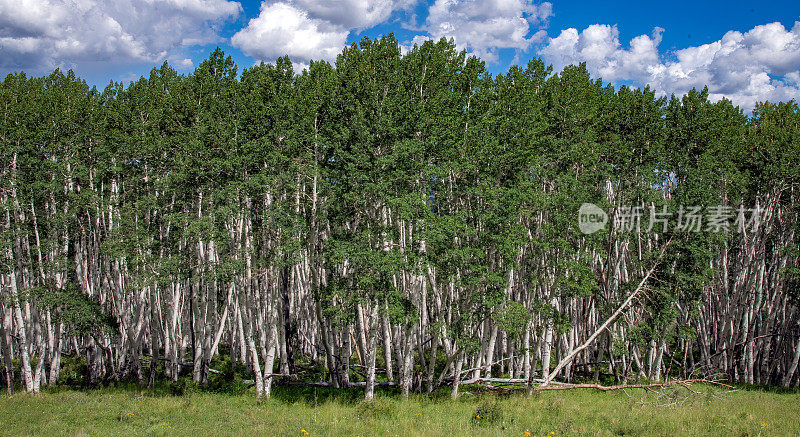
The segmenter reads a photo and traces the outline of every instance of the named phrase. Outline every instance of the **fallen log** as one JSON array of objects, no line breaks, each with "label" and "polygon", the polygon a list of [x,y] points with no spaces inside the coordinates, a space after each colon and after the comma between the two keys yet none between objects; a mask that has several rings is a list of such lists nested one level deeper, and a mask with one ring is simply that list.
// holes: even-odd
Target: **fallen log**
[{"label": "fallen log", "polygon": [[603,391],[621,390],[628,389],[641,389],[662,388],[670,386],[679,385],[686,386],[687,388],[693,384],[698,383],[716,385],[735,390],[736,388],[733,386],[715,381],[700,379],[687,379],[683,380],[678,380],[661,383],[643,384],[625,384],[609,386],[603,386],[599,384],[593,384],[589,383],[583,384],[571,384],[563,383],[555,385],[551,383],[548,385],[541,385],[534,387],[533,391],[548,390],[562,390],[586,388],[591,388]]},{"label": "fallen log", "polygon": [[[292,381],[276,381],[276,384],[280,386],[287,386],[310,387],[335,387],[332,383],[328,382],[314,382]],[[397,386],[397,383],[391,382],[376,382],[375,385],[377,387],[388,387]],[[362,387],[366,386],[366,382],[363,381],[359,382],[350,382],[348,387]]]},{"label": "fallen log", "polygon": [[464,385],[471,384],[478,384],[485,383],[492,384],[490,383],[503,384],[525,384],[528,380],[524,378],[472,378],[474,379],[462,380],[461,379],[460,384]]},{"label": "fallen log", "polygon": [[[177,365],[184,367],[193,367],[194,363],[190,361],[190,362],[177,361]],[[215,374],[221,374],[221,371],[212,368],[208,368],[208,372]],[[158,361],[172,362],[171,358],[163,357],[159,357]],[[142,356],[142,361],[152,362],[152,357]]]}]

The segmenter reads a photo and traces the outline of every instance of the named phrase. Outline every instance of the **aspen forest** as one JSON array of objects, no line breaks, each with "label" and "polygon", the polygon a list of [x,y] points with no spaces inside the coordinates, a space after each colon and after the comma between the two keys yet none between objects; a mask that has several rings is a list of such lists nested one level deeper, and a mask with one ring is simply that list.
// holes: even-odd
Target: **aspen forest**
[{"label": "aspen forest", "polygon": [[[800,385],[800,115],[796,102],[763,102],[748,112],[699,88],[679,97],[653,89],[609,85],[581,64],[555,71],[538,58],[493,75],[483,61],[444,39],[405,48],[390,34],[346,47],[333,64],[322,61],[298,68],[285,58],[242,68],[218,48],[188,74],[180,74],[167,62],[136,81],[93,88],[71,71],[56,70],[41,78],[13,72],[0,83],[0,330],[1,382],[8,390],[35,393],[63,383],[98,388],[115,381],[131,381],[144,387],[190,380],[200,388],[233,371],[256,397],[268,400],[276,386],[359,387],[368,401],[385,386],[403,397],[445,389],[455,399],[466,384],[516,384],[527,389],[579,382],[630,384],[692,378],[789,388]],[[694,206],[726,212],[729,221],[681,229],[679,213]],[[589,202],[608,212],[608,226],[591,234],[579,230],[579,207]],[[642,226],[628,226],[618,218],[633,205],[642,211]],[[647,226],[653,210],[675,212],[653,227]]]}]

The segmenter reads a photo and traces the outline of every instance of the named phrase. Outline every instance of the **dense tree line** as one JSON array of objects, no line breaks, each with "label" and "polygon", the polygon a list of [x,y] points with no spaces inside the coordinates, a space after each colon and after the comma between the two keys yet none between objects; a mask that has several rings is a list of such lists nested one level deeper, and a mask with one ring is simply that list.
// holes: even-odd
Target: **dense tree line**
[{"label": "dense tree line", "polygon": [[[457,50],[451,41],[427,42],[404,53],[392,35],[346,48],[333,65],[316,61],[300,74],[286,58],[239,71],[218,48],[191,75],[180,75],[166,63],[127,87],[113,82],[101,92],[59,69],[44,78],[11,73],[0,85],[1,316],[0,346],[9,392],[16,381],[31,393],[58,382],[63,356],[85,360],[88,385],[131,377],[152,386],[159,377],[177,381],[182,372],[203,385],[221,358],[247,367],[258,396],[269,396],[273,383],[312,380],[315,374],[334,387],[363,385],[370,399],[376,383],[397,384],[403,394],[449,385],[456,397],[460,383],[498,379],[536,384],[580,378],[662,379],[668,376],[720,376],[745,383],[797,385],[800,354],[798,192],[800,185],[800,117],[796,103],[760,103],[749,116],[726,100],[711,103],[705,90],[662,99],[651,89],[615,88],[591,77],[583,64],[555,73],[538,59],[493,77],[482,61]],[[578,209],[583,203],[595,203],[612,216],[607,228],[589,235],[579,231]],[[725,226],[685,226],[693,205],[725,212]],[[646,226],[654,211],[669,211],[655,227]],[[619,218],[643,211],[641,227]]]}]

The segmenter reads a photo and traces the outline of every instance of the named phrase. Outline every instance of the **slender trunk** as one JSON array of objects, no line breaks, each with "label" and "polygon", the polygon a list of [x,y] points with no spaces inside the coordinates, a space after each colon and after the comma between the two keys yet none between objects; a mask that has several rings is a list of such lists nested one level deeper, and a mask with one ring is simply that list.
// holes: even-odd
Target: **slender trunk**
[{"label": "slender trunk", "polygon": [[376,361],[377,351],[377,329],[378,325],[377,321],[378,317],[378,308],[377,303],[373,303],[370,319],[370,328],[368,344],[367,363],[367,377],[365,393],[365,400],[369,402],[373,400],[374,397]]}]

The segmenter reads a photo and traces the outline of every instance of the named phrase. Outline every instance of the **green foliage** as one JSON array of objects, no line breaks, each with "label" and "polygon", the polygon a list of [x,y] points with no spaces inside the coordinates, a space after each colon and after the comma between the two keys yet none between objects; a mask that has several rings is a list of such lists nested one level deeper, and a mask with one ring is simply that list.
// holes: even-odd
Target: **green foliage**
[{"label": "green foliage", "polygon": [[58,386],[64,386],[76,389],[86,387],[86,372],[87,374],[86,363],[84,357],[72,357],[66,356],[62,358],[62,364],[59,376]]},{"label": "green foliage", "polygon": [[200,391],[200,385],[190,378],[182,377],[175,381],[171,382],[169,385],[169,391],[172,396],[178,396],[182,397],[196,393]]},{"label": "green foliage", "polygon": [[515,339],[521,336],[527,328],[529,322],[531,318],[529,311],[521,303],[510,301],[500,308],[494,311],[493,315],[493,319],[500,329],[506,332],[510,338]]},{"label": "green foliage", "polygon": [[50,287],[38,287],[31,290],[31,295],[41,307],[52,310],[54,319],[63,323],[78,335],[107,333],[114,335],[118,330],[118,323],[116,318],[95,299],[80,291],[74,282],[68,282],[64,288]]}]

